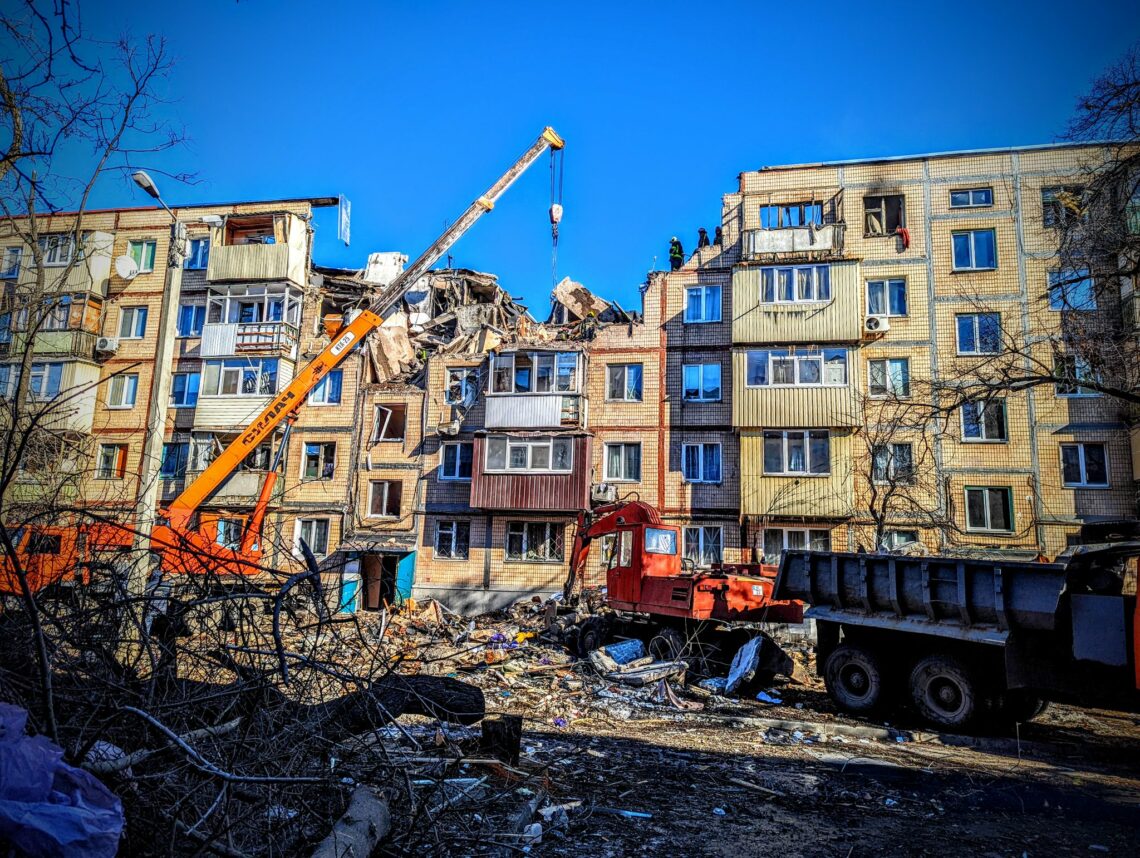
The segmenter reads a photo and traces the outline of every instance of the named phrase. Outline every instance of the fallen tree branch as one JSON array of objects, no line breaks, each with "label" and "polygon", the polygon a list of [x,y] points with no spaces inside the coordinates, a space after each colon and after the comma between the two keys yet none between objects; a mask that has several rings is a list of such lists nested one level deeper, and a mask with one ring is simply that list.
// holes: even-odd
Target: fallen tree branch
[{"label": "fallen tree branch", "polygon": [[378,843],[387,836],[391,826],[391,817],[387,802],[366,786],[357,786],[345,812],[335,824],[329,834],[317,847],[312,854],[312,858],[343,858],[347,856],[370,856]]},{"label": "fallen tree branch", "polygon": [[[140,749],[118,758],[105,760],[86,760],[80,765],[86,770],[95,774],[109,774],[119,772],[145,760],[151,756],[165,749]],[[183,742],[191,742],[198,739],[225,735],[234,731],[241,724],[242,718],[237,718],[219,725],[188,732],[176,737]]]}]

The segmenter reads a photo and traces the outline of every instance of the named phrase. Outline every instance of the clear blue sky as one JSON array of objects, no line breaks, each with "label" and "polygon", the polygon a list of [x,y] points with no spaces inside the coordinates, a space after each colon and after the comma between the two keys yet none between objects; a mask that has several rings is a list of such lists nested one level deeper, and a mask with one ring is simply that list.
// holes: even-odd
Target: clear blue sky
[{"label": "clear blue sky", "polygon": [[[200,185],[162,188],[172,203],[345,194],[353,203],[352,247],[337,243],[333,209],[317,216],[316,262],[358,268],[372,250],[400,250],[414,257],[550,123],[566,138],[565,208],[557,271],[633,308],[646,271],[665,262],[671,234],[694,246],[697,227],[717,224],[722,193],[734,191],[737,173],[769,164],[1048,142],[1058,138],[1088,81],[1140,36],[1140,12],[1133,2],[778,3],[291,2],[259,0],[187,4],[86,0],[85,24],[100,35],[163,33],[178,61],[165,96],[191,137],[188,146],[163,155],[154,166],[198,172]],[[538,317],[545,314],[550,287],[549,174],[542,160],[454,247],[455,264],[496,273],[510,293],[526,297]],[[100,190],[97,205],[142,204],[139,192],[117,181]]]}]

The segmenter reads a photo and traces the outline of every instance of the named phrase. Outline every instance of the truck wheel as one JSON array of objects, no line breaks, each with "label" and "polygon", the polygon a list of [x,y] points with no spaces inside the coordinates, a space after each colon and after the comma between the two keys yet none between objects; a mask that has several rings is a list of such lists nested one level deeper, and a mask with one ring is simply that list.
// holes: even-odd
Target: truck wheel
[{"label": "truck wheel", "polygon": [[671,628],[661,628],[650,640],[647,647],[649,654],[657,661],[673,661],[682,658],[686,648],[685,642],[678,630]]},{"label": "truck wheel", "polygon": [[829,694],[839,707],[849,712],[860,714],[872,712],[883,702],[883,674],[878,656],[870,650],[856,645],[842,644],[835,649],[827,659],[824,671],[824,681]]},{"label": "truck wheel", "polygon": [[584,658],[588,657],[590,653],[603,645],[606,637],[604,625],[601,620],[595,617],[591,617],[582,624],[577,639],[577,653],[579,657]]},{"label": "truck wheel", "polygon": [[1044,712],[1048,704],[1039,696],[1019,690],[1007,691],[1002,699],[1001,712],[1005,719],[1011,722],[1023,723],[1031,720]]},{"label": "truck wheel", "polygon": [[943,728],[960,729],[970,727],[984,707],[981,692],[972,671],[957,659],[944,655],[933,655],[920,660],[911,672],[909,684],[913,700],[920,715],[929,722]]}]

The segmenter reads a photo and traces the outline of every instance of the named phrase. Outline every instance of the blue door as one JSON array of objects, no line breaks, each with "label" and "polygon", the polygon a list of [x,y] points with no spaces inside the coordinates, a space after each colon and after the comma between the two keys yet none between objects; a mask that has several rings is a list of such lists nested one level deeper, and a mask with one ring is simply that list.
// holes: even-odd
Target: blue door
[{"label": "blue door", "polygon": [[357,603],[360,587],[360,581],[359,577],[346,575],[342,578],[339,605],[337,609],[339,613],[354,613],[357,609]]},{"label": "blue door", "polygon": [[414,580],[415,558],[414,550],[402,556],[398,562],[396,580],[396,596],[397,602],[401,602],[411,597]]}]

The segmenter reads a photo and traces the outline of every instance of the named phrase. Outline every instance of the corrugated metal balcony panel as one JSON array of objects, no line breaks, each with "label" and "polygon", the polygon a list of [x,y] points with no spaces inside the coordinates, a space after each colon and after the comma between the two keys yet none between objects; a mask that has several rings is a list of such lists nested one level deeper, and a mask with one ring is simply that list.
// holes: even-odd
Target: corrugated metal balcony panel
[{"label": "corrugated metal balcony panel", "polygon": [[746,367],[747,352],[741,351],[733,355],[733,425],[742,428],[851,427],[863,425],[854,385],[842,387],[816,386],[771,386],[747,387]]},{"label": "corrugated metal balcony panel", "polygon": [[763,470],[763,433],[742,432],[740,440],[741,486],[741,515],[777,518],[796,517],[820,518],[839,518],[851,516],[854,510],[854,485],[850,435],[833,433],[831,437],[831,473],[825,476],[796,476],[766,475]]},{"label": "corrugated metal balcony panel", "polygon": [[510,473],[496,472],[488,473],[484,470],[486,438],[476,436],[473,454],[474,463],[470,505],[474,508],[528,511],[576,511],[588,508],[591,470],[591,437],[582,435],[574,438],[574,457],[572,471],[564,473]]},{"label": "corrugated metal balcony panel", "polygon": [[[45,267],[46,277],[45,284],[48,291],[59,292],[90,291],[106,299],[108,292],[112,261],[113,235],[105,232],[94,232],[89,235],[81,258],[67,270],[66,266]],[[37,277],[35,267],[31,264],[32,256],[26,250],[19,275],[19,282],[23,287],[35,284]]]},{"label": "corrugated metal balcony panel", "polygon": [[273,244],[212,245],[208,262],[207,277],[209,281],[287,280],[290,274],[290,248],[286,243]]},{"label": "corrugated metal balcony panel", "polygon": [[485,397],[486,408],[485,425],[487,429],[518,428],[555,428],[580,425],[582,415],[581,394],[555,394],[533,393],[529,394],[490,394]]},{"label": "corrugated metal balcony panel", "polygon": [[737,344],[854,342],[861,339],[863,320],[863,288],[859,264],[855,262],[830,263],[831,300],[826,302],[798,303],[761,303],[761,268],[756,266],[739,267],[733,273],[732,294],[733,317],[732,340]]},{"label": "corrugated metal balcony panel", "polygon": [[[48,357],[73,357],[94,360],[97,335],[88,331],[79,330],[41,331],[34,337],[33,355]],[[0,343],[0,353],[5,354],[19,355],[23,353],[26,334],[17,332],[12,334],[9,341]]]},{"label": "corrugated metal balcony panel", "polygon": [[252,422],[268,405],[272,396],[213,396],[201,395],[194,411],[194,429],[209,429],[231,431],[236,431]]}]

